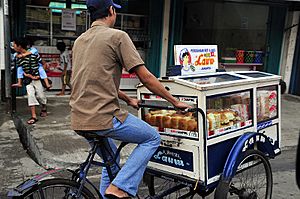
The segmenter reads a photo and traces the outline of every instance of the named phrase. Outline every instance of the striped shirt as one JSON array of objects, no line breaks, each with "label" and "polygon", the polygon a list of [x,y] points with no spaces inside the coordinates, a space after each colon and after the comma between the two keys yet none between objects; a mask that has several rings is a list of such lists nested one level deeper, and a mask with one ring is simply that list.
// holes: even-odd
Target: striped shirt
[{"label": "striped shirt", "polygon": [[39,76],[39,64],[41,61],[41,59],[39,55],[37,54],[30,54],[25,57],[19,58],[16,59],[16,63],[17,65],[22,67],[25,74],[31,74],[33,76]]}]

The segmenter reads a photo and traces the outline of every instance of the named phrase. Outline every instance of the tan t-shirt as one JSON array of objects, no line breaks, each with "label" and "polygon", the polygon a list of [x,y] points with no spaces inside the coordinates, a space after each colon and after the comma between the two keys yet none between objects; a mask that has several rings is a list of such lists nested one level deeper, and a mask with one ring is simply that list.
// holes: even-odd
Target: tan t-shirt
[{"label": "tan t-shirt", "polygon": [[112,121],[113,115],[122,122],[127,118],[127,111],[121,110],[118,99],[118,93],[122,71],[122,66],[128,71],[137,66],[145,64],[144,63],[127,33],[123,31],[111,28],[101,22],[97,21],[92,24],[92,27],[76,39],[73,48],[73,63],[71,85],[72,83],[72,93],[70,98],[71,114],[71,126],[73,130],[102,130],[112,128]]}]

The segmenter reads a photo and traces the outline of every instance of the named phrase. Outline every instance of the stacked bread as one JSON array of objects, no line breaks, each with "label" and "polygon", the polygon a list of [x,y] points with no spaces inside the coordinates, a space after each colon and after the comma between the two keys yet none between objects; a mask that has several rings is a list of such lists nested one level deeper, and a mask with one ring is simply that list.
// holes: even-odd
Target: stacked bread
[{"label": "stacked bread", "polygon": [[197,123],[196,119],[193,114],[193,113],[189,112],[187,113],[183,113],[177,112],[173,110],[150,110],[149,113],[145,114],[145,121],[151,125],[156,126],[160,128],[167,128],[184,130],[191,131],[197,131]]},{"label": "stacked bread", "polygon": [[236,111],[228,109],[224,110],[209,110],[207,113],[207,118],[208,122],[209,130],[210,131],[221,128],[234,125],[234,122],[237,122],[235,121],[240,120]]}]

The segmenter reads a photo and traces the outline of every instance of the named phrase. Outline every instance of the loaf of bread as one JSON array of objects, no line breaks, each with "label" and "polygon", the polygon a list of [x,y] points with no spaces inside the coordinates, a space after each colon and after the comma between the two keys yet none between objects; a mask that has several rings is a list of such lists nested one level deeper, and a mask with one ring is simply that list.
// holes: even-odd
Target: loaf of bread
[{"label": "loaf of bread", "polygon": [[163,124],[163,127],[166,128],[171,128],[171,116],[163,116],[162,120]]},{"label": "loaf of bread", "polygon": [[152,110],[148,112],[150,113],[145,114],[145,121],[151,125],[156,126],[160,128],[167,128],[184,130],[193,131],[197,131],[198,129],[197,121],[193,114],[194,113],[189,112],[185,113],[177,113],[176,111],[172,110]]},{"label": "loaf of bread", "polygon": [[146,122],[150,124],[151,116],[153,116],[149,113],[145,114],[145,122]]},{"label": "loaf of bread", "polygon": [[178,128],[181,130],[187,130],[188,122],[190,119],[189,117],[181,117],[179,120],[178,124]]},{"label": "loaf of bread", "polygon": [[194,131],[194,132],[198,131],[197,124],[196,120],[194,119],[192,119],[188,121],[187,128],[188,131]]},{"label": "loaf of bread", "polygon": [[156,116],[155,115],[151,115],[150,119],[149,124],[153,126],[156,126]]},{"label": "loaf of bread", "polygon": [[161,128],[163,128],[163,119],[164,115],[163,114],[160,114],[156,115],[156,125],[154,126],[157,126]]},{"label": "loaf of bread", "polygon": [[177,116],[172,116],[171,119],[171,128],[175,129],[179,129],[179,120],[183,117]]}]

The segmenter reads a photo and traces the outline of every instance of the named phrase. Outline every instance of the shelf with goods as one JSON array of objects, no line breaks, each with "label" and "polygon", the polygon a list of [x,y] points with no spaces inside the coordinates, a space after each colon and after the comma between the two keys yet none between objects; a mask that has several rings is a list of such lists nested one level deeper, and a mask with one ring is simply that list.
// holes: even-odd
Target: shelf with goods
[{"label": "shelf with goods", "polygon": [[148,47],[149,40],[148,27],[148,16],[146,15],[141,15],[122,13],[118,13],[117,19],[116,21],[115,28],[123,30],[128,33],[135,45],[138,50],[146,52],[146,51]]},{"label": "shelf with goods", "polygon": [[263,64],[261,63],[220,63],[222,68],[223,68],[227,71],[252,71],[261,70],[263,66]]},{"label": "shelf with goods", "polygon": [[[118,13],[117,18],[115,25],[115,29],[120,29],[126,32],[132,40],[140,55],[142,59],[146,62],[147,56],[147,49],[149,48],[149,44],[148,17],[147,15],[140,15],[124,13]],[[138,78],[134,74],[130,74],[124,70],[122,73],[122,77],[121,82],[120,89],[131,89],[135,90],[136,89],[135,84],[136,86],[139,82]]]},{"label": "shelf with goods", "polygon": [[[72,46],[76,38],[90,27],[91,24],[89,14],[86,10],[76,10],[76,28],[74,31],[66,30],[62,30],[62,9],[52,9],[47,7],[27,6],[27,13],[26,20],[27,30],[26,35],[33,41],[33,45],[43,47],[38,51],[45,54],[45,56],[52,55],[52,50],[50,54],[44,47],[50,47],[55,51],[57,42],[62,41],[69,47]],[[149,21],[147,15],[140,15],[124,13],[118,13],[115,28],[123,30],[128,33],[141,57],[146,63],[147,56],[147,50],[149,47],[149,27],[148,29]],[[122,77],[121,89],[135,89],[135,85],[140,82],[138,80],[134,75],[130,75],[124,70]]]},{"label": "shelf with goods", "polygon": [[242,71],[247,70],[245,71],[252,70],[262,70],[263,68],[263,62],[264,52],[262,51],[257,51],[251,50],[247,51],[243,50],[237,50],[231,54],[235,54],[235,56],[227,57],[222,57],[221,62],[221,67],[226,69],[228,71]]},{"label": "shelf with goods", "polygon": [[89,17],[86,10],[76,10],[76,30],[70,31],[62,30],[62,9],[54,9],[46,7],[28,5],[26,8],[27,12],[26,17],[26,35],[33,43],[33,45],[46,46],[55,46],[58,41],[64,41],[68,47],[69,46],[72,45],[77,37],[82,33],[88,29],[89,25]]}]

